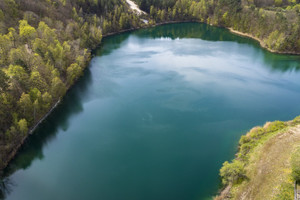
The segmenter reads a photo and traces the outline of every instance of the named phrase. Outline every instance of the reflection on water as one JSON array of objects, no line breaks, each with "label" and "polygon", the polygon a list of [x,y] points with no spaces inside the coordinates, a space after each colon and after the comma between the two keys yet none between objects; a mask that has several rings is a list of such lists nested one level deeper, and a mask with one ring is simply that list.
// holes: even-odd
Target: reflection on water
[{"label": "reflection on water", "polygon": [[273,53],[261,48],[259,42],[253,40],[253,39],[242,37],[232,34],[228,29],[211,26],[206,24],[202,24],[197,26],[198,23],[181,23],[179,24],[169,24],[155,27],[121,34],[116,37],[112,36],[102,39],[105,43],[105,48],[101,47],[95,51],[95,55],[106,55],[117,49],[121,46],[122,42],[126,40],[130,35],[134,35],[140,38],[150,38],[154,39],[161,38],[169,38],[173,40],[177,39],[190,38],[200,39],[208,41],[214,41],[218,42],[222,41],[229,42],[233,42],[241,44],[249,44],[249,47],[255,48],[255,49],[259,48],[260,49],[255,51],[256,56],[263,57],[266,66],[271,68],[272,70],[284,72],[294,70],[300,70],[300,60],[299,56],[291,55],[285,55]]},{"label": "reflection on water", "polygon": [[[184,199],[202,199],[216,191],[218,169],[223,161],[232,158],[239,135],[251,127],[267,120],[279,119],[288,119],[300,112],[300,108],[297,104],[299,97],[299,57],[274,54],[260,48],[257,42],[231,34],[228,30],[195,23],[185,23],[161,26],[105,38],[99,49],[95,50],[95,55],[84,75],[65,97],[62,102],[28,139],[18,155],[6,170],[0,186],[2,198],[13,199],[30,197],[28,187],[37,187],[36,183],[45,184],[37,194],[51,200],[53,193],[49,188],[54,189],[61,199],[121,199]],[[55,139],[64,133],[73,135],[60,140]],[[40,161],[37,166],[34,161]],[[46,153],[46,146],[50,146]]]},{"label": "reflection on water", "polygon": [[10,178],[6,177],[7,178],[2,178],[0,181],[0,199],[5,199],[6,197],[12,190],[15,185]]},{"label": "reflection on water", "polygon": [[[196,38],[208,41],[218,41],[233,42],[241,44],[249,44],[251,47],[260,49],[255,52],[258,56],[263,56],[265,64],[273,70],[276,71],[276,70],[284,72],[292,70],[300,70],[300,62],[299,56],[275,54],[261,48],[260,47],[259,43],[250,38],[242,37],[232,34],[228,29],[211,26],[206,24],[202,24],[201,26],[194,26],[198,23],[185,23],[183,24],[170,24],[142,30],[136,31],[132,34],[137,36],[141,38],[154,38],[152,39],[163,38],[179,39],[186,38]],[[111,41],[109,37],[107,43],[113,42],[114,38]],[[129,35],[124,35],[125,40]]]},{"label": "reflection on water", "polygon": [[86,95],[89,90],[89,86],[91,83],[91,73],[89,68],[87,68],[84,73],[84,76],[79,79],[77,84],[72,88],[68,92],[61,103],[57,107],[45,121],[40,124],[36,130],[26,141],[21,149],[19,153],[6,169],[4,173],[6,175],[2,179],[1,184],[0,191],[3,196],[7,193],[11,191],[11,187],[12,183],[8,177],[11,174],[20,169],[26,170],[36,158],[41,160],[44,158],[43,151],[43,147],[53,140],[56,136],[58,129],[67,130],[69,126],[69,120],[72,115],[75,115],[83,111],[82,100]]}]

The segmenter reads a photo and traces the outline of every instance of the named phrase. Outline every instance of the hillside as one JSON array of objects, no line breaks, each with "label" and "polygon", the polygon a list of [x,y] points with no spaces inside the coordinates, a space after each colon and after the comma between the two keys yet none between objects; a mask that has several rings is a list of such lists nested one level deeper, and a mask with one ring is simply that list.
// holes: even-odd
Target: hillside
[{"label": "hillside", "polygon": [[272,123],[268,122],[262,127],[256,127],[244,136],[241,137],[239,144],[239,150],[235,158],[231,163],[225,162],[220,172],[223,184],[227,185],[220,195],[214,199],[216,200],[223,199],[232,199],[263,200],[267,199],[282,200],[292,200],[294,195],[294,181],[299,179],[299,163],[300,157],[299,153],[300,149],[300,125],[299,116],[292,121],[286,122],[281,122],[277,121]]}]

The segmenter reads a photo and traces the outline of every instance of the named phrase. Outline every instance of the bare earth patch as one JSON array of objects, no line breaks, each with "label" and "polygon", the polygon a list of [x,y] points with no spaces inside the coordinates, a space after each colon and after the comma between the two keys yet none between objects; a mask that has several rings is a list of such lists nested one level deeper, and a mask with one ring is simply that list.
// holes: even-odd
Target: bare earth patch
[{"label": "bare earth patch", "polygon": [[137,4],[136,6],[136,3],[130,0],[126,0],[127,4],[129,4],[130,8],[134,11],[139,15],[143,14],[147,14],[139,8]]}]

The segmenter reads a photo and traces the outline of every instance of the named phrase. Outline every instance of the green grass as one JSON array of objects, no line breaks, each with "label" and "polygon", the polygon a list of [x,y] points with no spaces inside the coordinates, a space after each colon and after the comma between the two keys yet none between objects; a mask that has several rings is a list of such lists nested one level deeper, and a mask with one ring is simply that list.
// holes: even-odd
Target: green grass
[{"label": "green grass", "polygon": [[293,184],[295,179],[292,175],[295,171],[292,167],[291,157],[294,155],[296,162],[300,160],[300,156],[298,152],[300,141],[300,116],[291,121],[285,122],[280,121],[268,122],[262,127],[255,127],[249,131],[246,135],[242,136],[239,142],[239,150],[235,158],[231,163],[225,162],[220,171],[221,178],[224,184],[230,187],[229,192],[225,195],[216,199],[223,199],[226,195],[228,197],[224,199],[256,199],[254,200],[282,199],[293,199]]}]

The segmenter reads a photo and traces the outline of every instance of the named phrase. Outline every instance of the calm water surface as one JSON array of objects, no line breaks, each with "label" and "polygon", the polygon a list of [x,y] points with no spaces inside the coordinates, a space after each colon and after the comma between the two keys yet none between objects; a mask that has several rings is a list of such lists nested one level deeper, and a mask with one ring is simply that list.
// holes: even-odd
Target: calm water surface
[{"label": "calm water surface", "polygon": [[209,199],[217,192],[219,185],[218,171],[224,161],[233,158],[239,137],[255,125],[261,125],[266,121],[291,119],[300,114],[300,57],[273,54],[261,49],[257,43],[251,40],[230,34],[227,30],[194,23],[168,25],[117,35],[104,39],[103,44],[97,51],[84,75],[72,90],[68,93],[63,102],[56,110],[39,128],[26,144],[20,153],[7,170],[7,177],[3,180],[5,188],[5,199],[10,200],[185,200]]}]

